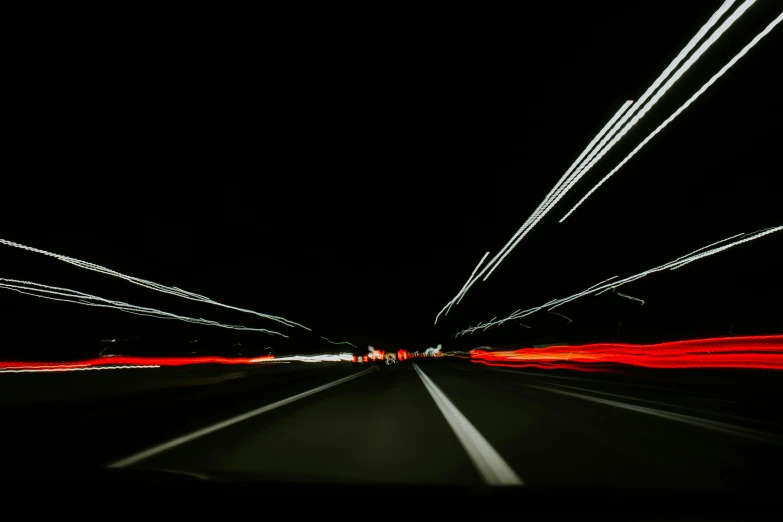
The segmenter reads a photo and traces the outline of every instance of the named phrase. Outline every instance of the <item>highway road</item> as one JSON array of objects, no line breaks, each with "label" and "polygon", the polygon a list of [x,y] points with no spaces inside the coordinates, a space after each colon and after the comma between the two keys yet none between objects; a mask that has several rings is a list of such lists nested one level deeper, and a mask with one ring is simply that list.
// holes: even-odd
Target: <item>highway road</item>
[{"label": "highway road", "polygon": [[[624,379],[601,374],[555,373],[490,368],[443,358],[408,361],[390,366],[332,364],[315,371],[268,374],[261,372],[204,386],[148,391],[135,395],[61,403],[2,407],[3,422],[4,469],[32,473],[68,472],[103,467],[170,471],[199,477],[244,478],[276,482],[450,485],[500,485],[614,487],[767,487],[777,479],[783,460],[783,427],[781,395],[738,384],[728,387],[724,378],[692,383]],[[757,384],[765,378],[750,378]]]}]

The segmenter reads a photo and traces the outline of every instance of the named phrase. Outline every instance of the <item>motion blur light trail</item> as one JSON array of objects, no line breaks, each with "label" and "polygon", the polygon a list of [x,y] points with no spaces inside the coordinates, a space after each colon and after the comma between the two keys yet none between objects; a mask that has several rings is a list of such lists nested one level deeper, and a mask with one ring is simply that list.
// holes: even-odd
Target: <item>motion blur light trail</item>
[{"label": "motion blur light trail", "polygon": [[4,239],[0,239],[1,244],[45,255],[82,268],[104,274],[114,276],[145,288],[180,297],[193,301],[200,302],[255,315],[259,317],[275,321],[290,327],[298,326],[307,330],[312,330],[302,325],[278,316],[270,315],[247,309],[232,306],[217,302],[207,297],[180,289],[176,287],[170,287],[136,277],[125,275],[102,266],[17,243]]},{"label": "motion blur light trail", "polygon": [[603,184],[622,167],[634,156],[653,138],[686,109],[714,83],[730,68],[777,25],[783,20],[783,12],[777,17],[733,58],[678,109],[649,135],[611,171],[602,179],[560,219],[561,224],[566,219],[587,199]]},{"label": "motion blur light trail", "polygon": [[472,274],[468,282],[444,309],[459,301],[479,278],[486,280],[513,249],[583,176],[641,120],[660,99],[681,77],[722,35],[757,0],[747,0],[726,19],[693,53],[685,62],[680,64],[736,1],[726,0],[720,7],[699,30],[652,84],[635,103],[630,100],[625,103],[595,137],[550,191],[542,202],[507,243],[483,268],[474,278]]},{"label": "motion blur light trail", "polygon": [[[744,12],[754,4],[756,0],[747,0],[726,19],[699,47],[678,70],[677,65],[684,58],[707,31],[722,15],[732,3],[726,2],[702,29],[681,52],[650,88],[643,95],[620,122],[610,135],[605,138],[596,150],[574,174],[563,192],[567,192],[580,179],[627,134],[630,129],[637,124],[686,71],[691,67]],[[628,123],[623,126],[625,122],[658,87],[663,80],[676,69],[676,71]],[[619,128],[619,132],[606,146],[602,148],[605,143]],[[557,203],[558,199],[553,204]]]},{"label": "motion blur light trail", "polygon": [[70,362],[0,362],[0,372],[29,371],[72,371],[90,369],[150,368],[184,366],[202,364],[225,364],[229,365],[256,364],[274,362],[274,356],[269,355],[252,358],[230,358],[211,356],[187,357],[149,357],[127,356],[110,356]]},{"label": "motion blur light trail", "polygon": [[527,348],[511,351],[489,351],[482,349],[473,350],[470,357],[472,362],[489,366],[515,367],[532,367],[546,369],[565,369],[581,371],[613,371],[620,365],[662,369],[707,368],[762,369],[783,370],[783,335],[769,336],[737,337],[689,340],[646,345],[622,344],[595,344],[576,346],[552,346],[544,348]]},{"label": "motion blur light trail", "polygon": [[[575,184],[629,132],[682,76],[717,40],[756,0],[747,0],[717,28],[681,66],[680,64],[685,58],[734,3],[734,0],[727,0],[713,15],[642,95],[605,136],[594,150],[585,158],[556,192],[553,198],[544,201],[545,208],[544,214],[550,210]],[[503,259],[501,258],[483,280],[486,280]],[[520,236],[508,251],[512,250],[522,238]]]},{"label": "motion blur light trail", "polygon": [[174,319],[191,323],[243,331],[253,331],[288,337],[278,332],[260,328],[254,328],[237,325],[229,325],[201,318],[194,318],[175,314],[152,308],[133,305],[120,301],[116,301],[74,290],[32,282],[5,278],[0,278],[0,289],[6,289],[27,295],[52,300],[89,306],[113,309],[132,314],[163,319]]},{"label": "motion blur light trail", "polygon": [[473,277],[478,269],[479,269],[490,252],[486,252],[481,259],[479,263],[474,269],[468,281],[464,284],[462,288],[454,298],[448,303],[443,308],[437,315],[435,319],[435,324],[437,324],[438,319],[445,310],[447,316],[453,304],[458,303],[462,298],[473,281]]},{"label": "motion blur light trail", "polygon": [[[722,34],[757,0],[747,0],[719,26],[711,36],[700,45],[687,61],[680,66],[682,61],[734,3],[734,0],[727,0],[712,16],[644,93],[601,140],[597,146],[556,190],[554,194],[542,203],[543,208],[535,213],[518,232],[516,238],[512,238],[513,243],[504,247],[505,253],[497,260],[484,278],[485,281],[509,253],[551,208],[607,153],[626,135],[629,130],[639,122],[660,99]],[[669,78],[662,87],[660,83]],[[633,114],[638,110],[638,114]]]},{"label": "motion blur light trail", "polygon": [[47,372],[55,372],[118,369],[128,369],[174,367],[208,364],[237,365],[280,364],[294,361],[307,362],[328,362],[351,361],[351,354],[342,353],[306,356],[299,355],[293,356],[275,357],[271,355],[248,358],[232,358],[213,356],[183,357],[149,357],[127,356],[110,356],[70,362],[6,362],[0,361],[0,373]]},{"label": "motion blur light trail", "polygon": [[63,372],[81,371],[104,370],[142,369],[149,369],[160,368],[160,365],[125,365],[103,366],[90,366],[66,365],[46,367],[25,367],[17,369],[2,369],[1,365],[6,363],[0,363],[0,373],[40,373]]},{"label": "motion blur light trail", "polygon": [[[561,299],[554,299],[542,305],[524,310],[517,310],[508,317],[498,320],[493,319],[487,323],[480,323],[475,326],[467,328],[454,335],[458,336],[482,330],[531,315],[544,309],[550,311],[562,305],[588,295],[599,295],[608,291],[614,291],[619,287],[645,277],[650,274],[666,270],[676,270],[694,261],[705,258],[733,247],[762,237],[783,230],[783,226],[778,226],[747,234],[738,234],[698,249],[686,255],[659,266],[620,280],[616,280],[616,275],[583,291]],[[643,302],[642,300],[620,294],[624,297]]]},{"label": "motion blur light trail", "polygon": [[304,356],[298,355],[294,356],[276,357],[275,362],[280,361],[284,362],[289,361],[314,362],[352,362],[353,355],[349,353],[342,353],[340,354],[332,354],[308,356]]},{"label": "motion blur light trail", "polygon": [[357,348],[357,346],[349,342],[345,341],[338,342],[332,341],[329,339],[323,336],[321,336],[321,338],[328,342],[328,343],[338,345],[344,344],[349,345],[355,348]]},{"label": "motion blur light trail", "polygon": [[[538,206],[534,212],[502,249],[492,259],[488,264],[483,266],[482,270],[476,276],[476,273],[490,252],[487,252],[476,267],[475,267],[468,280],[451,301],[449,301],[437,315],[435,319],[435,325],[441,314],[446,310],[446,316],[454,303],[458,304],[474,284],[498,258],[505,253],[521,233],[523,236],[534,225],[533,220],[536,222],[548,211],[547,207],[550,203],[552,197],[566,180],[571,172],[595,144],[613,125],[633,102],[628,99],[600,131],[593,140],[550,191],[542,203]],[[492,271],[485,278],[489,277]]]}]

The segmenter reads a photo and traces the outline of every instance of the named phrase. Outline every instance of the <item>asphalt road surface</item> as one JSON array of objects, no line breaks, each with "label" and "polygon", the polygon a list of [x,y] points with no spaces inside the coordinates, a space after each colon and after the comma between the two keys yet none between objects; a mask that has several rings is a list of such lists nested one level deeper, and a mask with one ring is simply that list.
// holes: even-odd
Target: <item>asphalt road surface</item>
[{"label": "asphalt road surface", "polygon": [[756,387],[739,383],[730,388],[720,379],[709,382],[633,380],[595,374],[533,372],[483,367],[460,361],[419,359],[390,366],[335,364],[316,371],[266,376],[262,372],[200,387],[153,390],[135,395],[63,403],[3,407],[4,469],[36,473],[63,472],[104,467],[171,471],[201,477],[247,477],[278,482],[476,485],[692,487],[767,487],[777,479],[783,460],[783,397],[757,386],[767,377],[751,378]]}]

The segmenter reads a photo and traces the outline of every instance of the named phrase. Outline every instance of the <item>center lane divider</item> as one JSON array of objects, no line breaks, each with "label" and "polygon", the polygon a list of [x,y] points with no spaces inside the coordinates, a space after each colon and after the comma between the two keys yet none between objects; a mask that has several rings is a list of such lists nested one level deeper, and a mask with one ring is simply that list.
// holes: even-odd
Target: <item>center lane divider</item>
[{"label": "center lane divider", "polygon": [[110,468],[124,468],[181,445],[224,428],[304,398],[378,370],[376,366],[312,389],[264,406],[240,415],[212,425],[153,447],[104,466]]},{"label": "center lane divider", "polygon": [[496,486],[517,486],[525,484],[502,457],[424,372],[419,368],[417,364],[413,363],[414,368],[446,420],[451,427],[482,479],[487,485]]}]

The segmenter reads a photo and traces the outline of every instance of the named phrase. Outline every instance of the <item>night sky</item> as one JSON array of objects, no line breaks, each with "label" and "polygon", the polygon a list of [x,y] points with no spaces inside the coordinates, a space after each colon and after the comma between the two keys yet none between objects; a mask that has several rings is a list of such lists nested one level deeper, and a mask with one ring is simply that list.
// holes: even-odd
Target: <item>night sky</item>
[{"label": "night sky", "polygon": [[645,300],[645,305],[610,294],[588,297],[557,309],[574,322],[543,312],[511,324],[454,341],[450,335],[466,327],[580,291],[612,275],[629,276],[733,235],[783,224],[780,157],[783,30],[779,26],[561,225],[561,216],[781,11],[779,2],[761,1],[747,12],[634,128],[517,247],[488,281],[476,285],[450,314],[433,327],[436,313],[457,293],[485,252],[496,253],[523,223],[582,150],[626,99],[637,99],[722,2],[595,2],[520,4],[512,9],[407,9],[373,4],[363,10],[293,6],[289,10],[63,13],[23,21],[6,72],[8,117],[0,237],[208,296],[222,302],[285,317],[313,328],[312,334],[243,314],[169,297],[31,253],[0,245],[0,276],[57,285],[167,311],[234,324],[272,328],[290,335],[289,340],[54,302],[0,290],[3,325],[2,356],[19,358],[89,356],[99,340],[139,338],[146,352],[179,354],[196,338],[215,354],[323,351],[321,337],[390,349],[465,348],[485,345],[523,346],[537,343],[607,341],[650,342],[704,336],[782,332],[783,232],[627,286],[621,291]]}]

